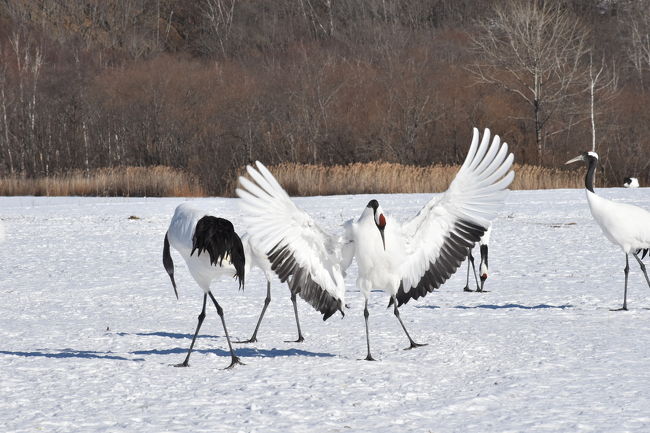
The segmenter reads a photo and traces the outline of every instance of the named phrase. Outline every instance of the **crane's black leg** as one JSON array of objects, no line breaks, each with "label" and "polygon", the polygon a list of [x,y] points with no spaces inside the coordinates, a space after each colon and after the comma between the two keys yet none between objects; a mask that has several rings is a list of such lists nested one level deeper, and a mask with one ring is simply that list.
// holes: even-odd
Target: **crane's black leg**
[{"label": "crane's black leg", "polygon": [[481,279],[480,288],[476,291],[480,293],[485,293],[484,290],[484,284],[485,280],[482,276]]},{"label": "crane's black leg", "polygon": [[471,264],[476,285],[477,289],[475,290],[478,292],[482,291],[482,287],[479,286],[479,282],[476,271],[475,266],[475,262],[473,256],[471,258]]},{"label": "crane's black leg", "polygon": [[257,342],[256,336],[261,323],[263,317],[267,308],[270,303],[271,299],[271,285],[270,281],[267,281],[267,294],[265,299],[263,308],[261,313],[254,331],[250,339],[242,341],[236,341],[236,343],[250,343]]},{"label": "crane's black leg", "polygon": [[[624,269],[625,275],[624,297],[624,300],[622,308],[616,309],[611,310],[613,311],[627,311],[627,305],[626,301],[627,295],[628,277],[629,271],[629,257],[627,252],[626,254],[626,265]],[[638,261],[638,257],[634,254],[637,259]],[[646,268],[644,266],[642,269]],[[647,280],[647,276],[646,274],[646,278]],[[645,269],[644,272],[645,274]]]},{"label": "crane's black leg", "polygon": [[399,313],[397,300],[395,296],[393,296],[394,309],[394,313],[402,327],[408,338],[410,343],[410,346],[404,349],[407,350],[412,349],[418,347],[424,346],[427,344],[423,344],[415,343],[414,341],[410,336],[403,323],[400,317],[400,313]]},{"label": "crane's black leg", "polygon": [[636,259],[639,264],[642,271],[645,277],[647,283],[650,288],[650,280],[648,276],[646,271],[646,267],[639,257],[638,258],[638,253],[634,252],[633,255]]},{"label": "crane's black leg", "polygon": [[204,294],[203,301],[203,305],[202,310],[198,317],[198,322],[195,333],[192,340],[191,344],[186,357],[183,363],[177,364],[173,366],[177,367],[189,367],[189,360],[191,352],[203,321],[206,315],[205,311],[206,305],[207,296],[208,295]]},{"label": "crane's black leg", "polygon": [[365,302],[364,313],[365,323],[367,342],[367,356],[364,360],[371,361],[375,361],[370,352],[369,334],[368,321],[369,314],[367,306],[368,306],[368,302],[367,298]]},{"label": "crane's black leg", "polygon": [[294,313],[296,321],[298,333],[298,337],[297,340],[293,341],[284,341],[287,342],[303,342],[304,338],[301,332],[301,328],[300,326],[298,312],[296,298],[296,293],[292,291],[291,296],[291,300],[293,304]]},{"label": "crane's black leg", "polygon": [[233,367],[237,364],[243,364],[237,356],[236,356],[232,346],[226,326],[222,308],[221,307],[216,300],[211,291],[207,291],[210,297],[214,304],[221,319],[224,330],[226,336],[230,351],[232,360],[230,365],[225,369],[229,369]]},{"label": "crane's black leg", "polygon": [[[472,249],[468,247],[468,263],[467,274],[466,285],[463,290],[466,292],[473,292],[473,290],[469,288],[470,269],[470,265],[474,270],[474,275],[476,280],[476,273],[474,265],[474,259],[472,253]],[[478,286],[478,279],[477,281],[477,288]]]}]

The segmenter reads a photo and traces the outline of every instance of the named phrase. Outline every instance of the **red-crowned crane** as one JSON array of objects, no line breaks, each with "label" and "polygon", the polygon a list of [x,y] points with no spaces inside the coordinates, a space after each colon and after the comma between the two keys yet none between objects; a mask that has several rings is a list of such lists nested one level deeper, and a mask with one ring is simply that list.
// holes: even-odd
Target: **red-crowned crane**
[{"label": "red-crowned crane", "polygon": [[174,277],[174,266],[170,251],[170,246],[180,253],[187,265],[189,272],[204,292],[202,310],[198,317],[198,323],[185,360],[175,367],[188,367],[190,356],[200,329],[206,314],[206,304],[208,295],[215,306],[222,323],[231,355],[231,364],[226,368],[230,369],[241,362],[234,352],[226,326],[223,310],[210,290],[210,285],[213,280],[223,276],[234,277],[238,280],[240,289],[244,287],[245,271],[246,264],[244,247],[231,222],[225,219],[211,216],[187,203],[182,203],[176,209],[164,239],[163,256],[163,264],[170,278],[177,298],[178,294]]},{"label": "red-crowned crane", "polygon": [[505,143],[501,144],[498,135],[490,142],[490,132],[486,129],[480,142],[478,130],[474,129],[473,139],[466,159],[447,191],[429,202],[414,218],[403,224],[385,214],[377,200],[370,200],[357,221],[347,221],[343,234],[335,236],[328,234],[306,213],[298,208],[266,167],[257,161],[256,168],[248,166],[247,171],[252,180],[240,176],[241,188],[236,191],[242,199],[243,218],[250,232],[260,243],[261,249],[266,251],[273,269],[282,280],[301,287],[300,295],[327,317],[343,309],[345,288],[344,274],[352,259],[356,257],[358,268],[357,285],[365,296],[364,316],[366,328],[367,352],[366,360],[374,360],[370,351],[368,324],[368,296],[373,289],[380,289],[388,293],[393,310],[409,341],[409,349],[420,346],[411,338],[400,317],[398,306],[423,296],[437,288],[455,272],[467,255],[467,249],[478,241],[503,205],[506,189],[514,177],[514,172],[509,172],[513,159]]},{"label": "red-crowned crane", "polygon": [[639,186],[639,182],[637,178],[635,177],[629,177],[624,179],[624,184],[622,185],[626,188],[638,188]]},{"label": "red-crowned crane", "polygon": [[478,242],[480,251],[480,262],[479,266],[480,278],[480,286],[477,278],[472,251],[473,246],[468,248],[468,264],[466,285],[463,290],[470,293],[475,291],[469,288],[470,265],[473,271],[476,283],[476,292],[480,293],[484,292],[484,284],[488,276],[488,249],[492,227],[491,224]]},{"label": "red-crowned crane", "polygon": [[582,161],[587,163],[587,172],[585,178],[585,184],[587,199],[592,216],[601,228],[606,238],[623,249],[627,261],[624,270],[625,277],[623,306],[619,310],[627,310],[627,292],[629,268],[629,254],[632,254],[639,264],[650,287],[650,281],[646,272],[646,267],[638,256],[639,251],[644,250],[642,259],[650,246],[650,212],[636,206],[624,203],[618,203],[599,196],[594,192],[594,182],[595,172],[599,159],[596,152],[585,152],[580,155],[566,162],[566,164]]}]

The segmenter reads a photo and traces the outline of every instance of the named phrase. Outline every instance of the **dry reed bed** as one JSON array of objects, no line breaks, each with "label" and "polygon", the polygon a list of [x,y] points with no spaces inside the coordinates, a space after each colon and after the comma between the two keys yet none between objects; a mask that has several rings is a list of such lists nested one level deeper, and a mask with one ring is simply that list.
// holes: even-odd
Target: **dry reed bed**
[{"label": "dry reed bed", "polygon": [[[357,163],[343,166],[339,165],[330,166],[295,164],[280,164],[269,168],[290,195],[303,196],[343,194],[378,193],[412,193],[441,192],[447,189],[459,169],[459,166],[436,165],[423,167],[381,162]],[[582,172],[526,165],[514,165],[515,179],[510,188],[518,190],[539,189],[579,188],[583,186]]]},{"label": "dry reed bed", "polygon": [[[458,170],[458,166],[438,165],[423,167],[381,162],[329,166],[286,163],[269,167],[279,181],[291,195],[300,196],[375,193],[415,193],[438,192],[446,190]],[[88,196],[205,196],[206,192],[197,181],[182,171],[162,166],[147,167],[124,167],[94,170],[87,176],[81,170],[64,175],[32,179],[13,177],[0,179],[0,195],[65,196],[69,195]],[[526,165],[515,165],[516,177],[510,189],[536,189],[581,188],[583,180],[581,170],[573,171]],[[220,194],[232,196],[237,182],[234,177]]]},{"label": "dry reed bed", "polygon": [[150,167],[122,167],[93,170],[87,175],[82,171],[75,171],[67,174],[33,179],[16,177],[0,178],[0,195],[71,196],[160,196],[204,196],[205,192],[196,180],[191,179],[186,173],[164,166],[152,166]]}]

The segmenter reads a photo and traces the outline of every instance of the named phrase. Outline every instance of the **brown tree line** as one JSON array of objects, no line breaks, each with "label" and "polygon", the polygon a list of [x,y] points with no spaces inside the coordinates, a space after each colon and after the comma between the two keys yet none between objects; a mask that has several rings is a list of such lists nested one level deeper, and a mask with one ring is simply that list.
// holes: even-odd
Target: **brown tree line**
[{"label": "brown tree line", "polygon": [[421,165],[461,162],[474,126],[492,128],[510,142],[519,163],[556,166],[594,143],[602,158],[606,184],[619,185],[625,176],[636,176],[648,184],[650,137],[650,0],[558,0],[554,1],[500,0],[199,0],[190,2],[179,0],[0,0],[0,176],[38,177],[107,167],[164,165],[183,169],[197,177],[209,193],[221,194],[236,170],[256,158],[268,163],[293,162],[329,165],[372,160]]}]

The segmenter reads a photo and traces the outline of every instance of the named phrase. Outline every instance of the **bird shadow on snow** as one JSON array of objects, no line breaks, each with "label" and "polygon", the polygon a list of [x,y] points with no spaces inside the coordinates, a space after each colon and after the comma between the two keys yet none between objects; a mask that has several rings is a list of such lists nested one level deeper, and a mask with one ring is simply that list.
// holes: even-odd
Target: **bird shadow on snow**
[{"label": "bird shadow on snow", "polygon": [[[314,352],[298,349],[261,349],[246,347],[238,347],[234,349],[238,356],[247,357],[281,357],[294,356],[317,357],[334,357],[335,355],[330,353]],[[191,340],[194,334],[173,333],[161,331],[155,332],[147,332],[131,333],[121,332],[115,333],[115,335],[124,336],[134,335],[141,336],[154,336],[165,337],[175,339],[184,339]],[[130,352],[130,354],[137,355],[165,355],[181,353],[186,354],[189,347],[177,347],[179,348],[160,349],[142,350]],[[193,352],[204,353],[213,353],[220,356],[230,356],[230,351],[219,349],[193,349]],[[200,344],[202,338],[223,338],[222,336],[198,334],[197,339],[197,344]]]},{"label": "bird shadow on snow", "polygon": [[[170,338],[175,339],[193,339],[193,334],[176,333],[164,332],[144,332],[134,333],[118,332],[113,335],[122,336],[128,336],[132,335],[141,336],[154,336]],[[215,335],[200,334],[196,337],[199,339],[204,338],[218,338],[221,336]]]},{"label": "bird shadow on snow", "polygon": [[[41,351],[8,351],[0,350],[0,355],[9,355],[25,357],[37,357],[65,359],[70,358],[93,359],[132,361],[140,362],[146,360],[143,358],[129,358],[113,354],[113,352],[104,352],[64,349],[58,351],[46,350],[41,349]],[[243,357],[254,357],[269,358],[295,356],[314,357],[334,357],[334,354],[317,352],[313,352],[297,349],[275,349],[236,348],[236,355]],[[129,352],[132,355],[160,355],[183,354],[187,354],[187,348],[180,348],[141,350]],[[194,349],[192,353],[211,353],[220,356],[230,356],[230,352],[226,350],[210,348],[212,349]]]},{"label": "bird shadow on snow", "polygon": [[[297,349],[275,349],[235,348],[236,356],[245,357],[253,357],[269,358],[295,356],[316,357],[334,357],[334,354],[317,352],[313,352]],[[187,354],[187,348],[171,348],[169,349],[158,349],[134,351],[129,353],[136,355],[159,355],[182,354]],[[220,356],[230,356],[230,352],[226,350],[210,348],[212,349],[193,349],[192,353],[211,353]]]},{"label": "bird shadow on snow", "polygon": [[509,304],[499,305],[483,304],[485,305],[467,306],[459,306],[453,307],[459,309],[473,309],[480,308],[497,310],[498,309],[523,309],[527,310],[546,309],[562,309],[573,308],[574,306],[569,304],[561,305],[557,305],[539,304],[534,306],[530,306],[518,304]]},{"label": "bird shadow on snow", "polygon": [[[539,305],[530,306],[518,304],[508,304],[500,305],[486,304],[481,305],[469,306],[458,305],[452,308],[459,309],[490,309],[494,310],[505,309],[522,309],[526,310],[549,309],[562,309],[574,308],[574,306],[570,304],[560,305],[538,304]],[[437,309],[441,308],[439,306],[429,305],[423,305],[421,306],[415,306],[415,308]]]},{"label": "bird shadow on snow", "polygon": [[100,359],[132,361],[144,361],[144,358],[133,359],[112,354],[112,352],[106,352],[88,351],[68,349],[62,349],[57,352],[49,351],[0,351],[0,355],[10,355],[26,357],[64,358]]}]

